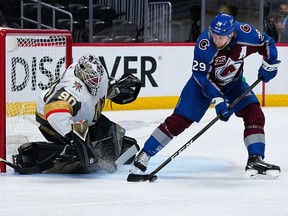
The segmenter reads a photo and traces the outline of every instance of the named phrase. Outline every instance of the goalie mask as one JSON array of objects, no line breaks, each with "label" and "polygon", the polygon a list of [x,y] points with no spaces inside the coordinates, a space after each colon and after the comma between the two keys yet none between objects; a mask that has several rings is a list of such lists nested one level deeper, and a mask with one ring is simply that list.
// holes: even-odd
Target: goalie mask
[{"label": "goalie mask", "polygon": [[97,90],[101,84],[101,83],[104,78],[105,70],[99,59],[95,57],[96,56],[90,54],[86,54],[79,59],[77,64],[75,66],[75,75],[84,82],[90,93],[94,96],[97,94]]}]

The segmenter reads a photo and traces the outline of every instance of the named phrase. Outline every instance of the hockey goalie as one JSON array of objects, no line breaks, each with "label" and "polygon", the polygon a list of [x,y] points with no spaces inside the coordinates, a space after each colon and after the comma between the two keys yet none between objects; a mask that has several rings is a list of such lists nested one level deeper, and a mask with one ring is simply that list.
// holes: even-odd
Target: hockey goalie
[{"label": "hockey goalie", "polygon": [[105,69],[97,57],[90,54],[86,54],[73,64],[64,72],[62,76],[54,81],[49,89],[41,93],[37,102],[36,109],[36,121],[40,124],[39,129],[43,135],[47,140],[47,142],[31,142],[21,145],[18,149],[18,153],[12,156],[14,166],[14,170],[22,174],[43,173],[91,173],[103,170],[109,173],[114,173],[123,164],[128,164],[132,162],[139,147],[135,139],[130,137],[125,136],[125,129],[110,120],[102,114],[105,100],[109,99],[114,102],[120,104],[132,103],[138,96],[141,86],[140,80],[131,74],[125,74],[118,80],[109,77]]}]

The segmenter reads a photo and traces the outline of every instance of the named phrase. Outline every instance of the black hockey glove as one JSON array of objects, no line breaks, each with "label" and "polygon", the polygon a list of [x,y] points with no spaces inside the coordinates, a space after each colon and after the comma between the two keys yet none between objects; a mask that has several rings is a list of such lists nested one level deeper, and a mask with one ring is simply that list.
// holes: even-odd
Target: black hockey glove
[{"label": "black hockey glove", "polygon": [[137,97],[140,91],[141,87],[141,82],[138,78],[133,75],[128,73],[124,73],[120,79],[115,81],[116,80],[112,80],[109,85],[107,97],[109,99],[115,103],[120,104],[125,104],[133,102]]}]

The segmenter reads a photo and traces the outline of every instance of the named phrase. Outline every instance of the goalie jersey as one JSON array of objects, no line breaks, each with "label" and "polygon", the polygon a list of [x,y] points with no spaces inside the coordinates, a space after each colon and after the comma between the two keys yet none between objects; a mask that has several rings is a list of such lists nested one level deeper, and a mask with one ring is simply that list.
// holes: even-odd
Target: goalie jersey
[{"label": "goalie jersey", "polygon": [[106,72],[104,74],[95,96],[90,93],[85,83],[76,76],[74,72],[76,63],[73,63],[64,73],[61,78],[54,81],[49,89],[40,94],[37,103],[37,120],[42,124],[46,121],[60,134],[64,136],[72,130],[71,125],[75,122],[83,120],[87,120],[89,126],[93,125],[99,117],[103,108],[108,89],[108,78]]}]

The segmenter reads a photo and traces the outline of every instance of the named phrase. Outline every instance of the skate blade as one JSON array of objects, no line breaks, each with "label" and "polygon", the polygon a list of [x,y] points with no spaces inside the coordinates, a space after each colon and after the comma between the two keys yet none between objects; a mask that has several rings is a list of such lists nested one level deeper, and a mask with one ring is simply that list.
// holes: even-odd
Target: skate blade
[{"label": "skate blade", "polygon": [[269,170],[264,174],[258,174],[258,171],[256,170],[247,170],[245,173],[245,178],[250,179],[264,179],[271,180],[276,179],[282,174],[277,170]]}]

